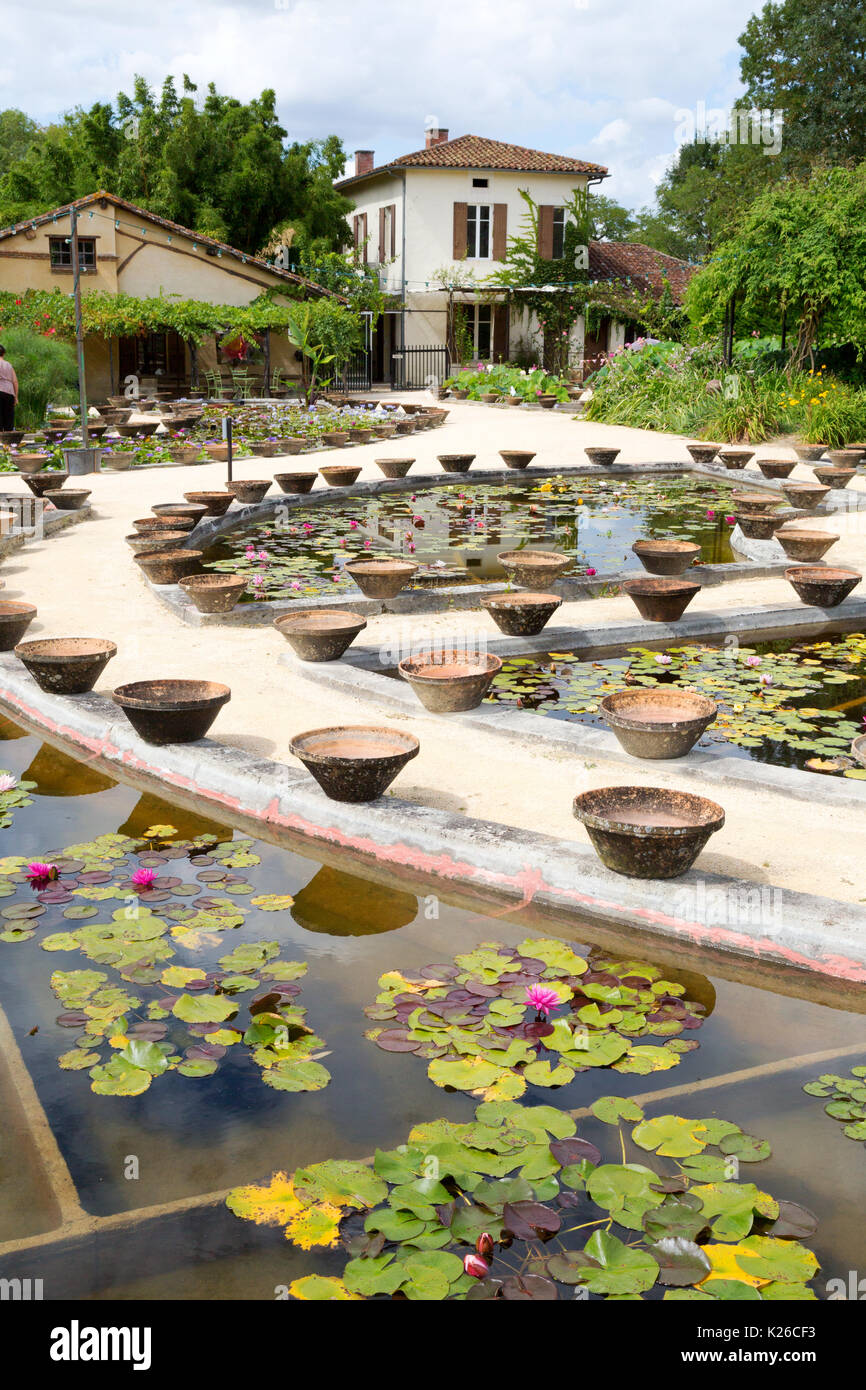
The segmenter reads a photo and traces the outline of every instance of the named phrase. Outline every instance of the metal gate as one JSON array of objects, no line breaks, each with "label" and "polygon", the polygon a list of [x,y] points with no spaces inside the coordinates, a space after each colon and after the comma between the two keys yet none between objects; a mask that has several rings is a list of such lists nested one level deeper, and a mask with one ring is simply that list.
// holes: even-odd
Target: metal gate
[{"label": "metal gate", "polygon": [[339,389],[347,392],[364,391],[370,391],[372,384],[372,367],[371,354],[368,350],[362,349],[353,353],[340,378]]},{"label": "metal gate", "polygon": [[449,356],[447,346],[426,345],[405,347],[391,354],[391,387],[398,390],[427,389],[441,385],[449,374]]}]

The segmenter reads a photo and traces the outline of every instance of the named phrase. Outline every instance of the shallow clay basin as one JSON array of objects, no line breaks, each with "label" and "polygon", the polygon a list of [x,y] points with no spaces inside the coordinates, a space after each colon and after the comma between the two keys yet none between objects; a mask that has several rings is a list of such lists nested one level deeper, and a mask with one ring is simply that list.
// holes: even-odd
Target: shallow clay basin
[{"label": "shallow clay basin", "polygon": [[134,558],[152,584],[162,586],[176,584],[180,578],[193,574],[200,569],[203,551],[188,549],[170,549],[166,551],[140,551]]},{"label": "shallow clay basin", "polygon": [[50,455],[41,453],[20,453],[11,458],[14,464],[22,475],[40,472],[46,469],[46,465],[50,462]]},{"label": "shallow clay basin", "polygon": [[745,449],[720,449],[718,456],[726,468],[733,470],[739,470],[745,468],[746,464],[754,457],[754,451]]},{"label": "shallow clay basin", "polygon": [[809,564],[818,561],[840,539],[837,534],[815,530],[791,528],[787,531],[784,527],[776,530],[775,537],[781,545],[786,555],[791,559]]},{"label": "shallow clay basin", "polygon": [[866,733],[854,739],[851,746],[851,752],[854,757],[862,766],[866,767]]},{"label": "shallow clay basin", "polygon": [[772,538],[776,530],[783,524],[782,519],[771,513],[738,511],[736,515],[736,521],[743,535],[751,539],[758,539],[767,540]]},{"label": "shallow clay basin", "polygon": [[375,436],[380,439],[385,439],[393,437],[396,432],[396,426],[391,423],[382,423],[372,425]]},{"label": "shallow clay basin", "polygon": [[261,502],[270,488],[272,479],[258,479],[256,480],[234,480],[226,482],[226,490],[240,503],[246,505],[254,505]]},{"label": "shallow clay basin", "polygon": [[303,437],[284,437],[274,441],[275,446],[274,453],[277,455],[299,455],[307,444],[307,440]]},{"label": "shallow clay basin", "polygon": [[787,478],[797,464],[793,461],[767,458],[769,459],[757,460],[757,465],[762,474],[768,479]]},{"label": "shallow clay basin", "polygon": [[657,578],[641,578],[625,581],[620,589],[631,597],[641,616],[649,621],[674,622],[680,618],[701,587],[697,582],[681,579],[661,577]]},{"label": "shallow clay basin", "polygon": [[227,462],[228,458],[228,445],[221,443],[205,443],[204,448],[208,456],[213,460],[219,462]]},{"label": "shallow clay basin", "polygon": [[322,476],[330,487],[340,487],[349,486],[355,482],[361,473],[361,466],[340,465],[324,466],[320,470]]},{"label": "shallow clay basin", "polygon": [[661,539],[641,539],[632,544],[632,550],[638,557],[645,570],[654,575],[673,576],[679,575],[686,571],[700,554],[702,546],[691,542],[665,538]]},{"label": "shallow clay basin", "polygon": [[221,613],[230,611],[240,599],[246,587],[246,579],[230,574],[194,574],[179,580],[179,586],[192,600],[198,611],[206,613]]},{"label": "shallow clay basin", "polygon": [[135,436],[148,437],[154,435],[159,427],[160,421],[153,422],[141,422],[133,424],[118,424],[116,427],[118,434],[122,437],[137,437]]},{"label": "shallow clay basin", "polygon": [[447,454],[437,456],[439,462],[444,471],[448,473],[467,473],[475,457],[475,454]]},{"label": "shallow clay basin", "polygon": [[822,458],[826,452],[826,445],[804,445],[802,446],[795,446],[794,450],[800,460],[804,462],[815,462]]},{"label": "shallow clay basin", "polygon": [[290,742],[290,750],[304,765],[330,799],[356,803],[372,801],[381,796],[407,762],[417,755],[420,745],[416,737],[406,732],[372,726],[342,726],[312,730],[296,735]]},{"label": "shallow clay basin", "polygon": [[686,873],[712,834],[725,824],[724,809],[710,799],[675,790],[626,786],[615,786],[586,792],[576,797],[573,804],[574,815],[585,825],[598,856],[609,870],[628,876],[651,879],[668,879]]},{"label": "shallow clay basin", "polygon": [[418,564],[393,558],[372,558],[353,561],[346,564],[345,569],[361,592],[367,597],[377,599],[388,599],[394,597],[411,579],[418,569]]},{"label": "shallow clay basin", "polygon": [[15,648],[37,614],[37,609],[34,605],[22,602],[0,601],[0,651],[8,651]]},{"label": "shallow clay basin", "polygon": [[502,661],[493,654],[476,655],[460,650],[441,650],[428,655],[405,659],[399,663],[398,670],[408,682],[425,708],[434,713],[458,712],[474,708],[482,701],[494,677],[502,667]]},{"label": "shallow clay basin", "polygon": [[778,498],[767,493],[739,492],[734,491],[731,495],[733,502],[744,511],[751,514],[763,514],[768,513],[778,508],[780,504]]},{"label": "shallow clay basin", "polygon": [[194,462],[200,457],[202,450],[200,445],[169,446],[169,452],[173,461],[180,464],[188,464]]},{"label": "shallow clay basin", "polygon": [[861,581],[862,576],[859,572],[846,568],[835,568],[828,566],[797,566],[786,569],[785,576],[803,602],[813,606],[825,608],[838,606]]},{"label": "shallow clay basin", "polygon": [[487,610],[499,629],[507,635],[520,636],[534,635],[542,631],[552,615],[561,604],[563,599],[553,594],[532,592],[528,593],[511,593],[495,595],[481,599],[481,607]]},{"label": "shallow clay basin", "polygon": [[812,470],[819,483],[829,487],[841,489],[846,487],[852,478],[856,476],[856,467],[849,467],[829,465],[824,466],[816,465]]},{"label": "shallow clay basin", "polygon": [[395,458],[393,459],[376,459],[375,462],[386,478],[404,478],[415,461],[415,458]]},{"label": "shallow clay basin", "polygon": [[197,518],[183,517],[160,514],[161,515],[135,519],[132,524],[136,531],[144,536],[149,533],[169,530],[190,532],[197,523]]},{"label": "shallow clay basin", "polygon": [[110,659],[116,654],[117,646],[107,639],[83,638],[54,638],[19,643],[15,648],[15,653],[43,691],[60,694],[81,694],[91,690]]},{"label": "shallow clay basin", "polygon": [[504,451],[500,450],[500,456],[508,469],[515,470],[522,470],[527,468],[536,454],[528,451]]},{"label": "shallow clay basin", "polygon": [[363,615],[341,610],[319,610],[285,615],[274,620],[274,626],[288,641],[301,661],[311,662],[337,661],[367,624]]},{"label": "shallow clay basin", "polygon": [[166,503],[153,505],[151,509],[155,516],[168,519],[173,523],[178,519],[185,518],[195,524],[207,513],[207,509],[202,503]]},{"label": "shallow clay basin", "polygon": [[8,446],[13,445],[17,446],[23,438],[25,430],[10,430],[0,431],[0,445]]},{"label": "shallow clay basin", "polygon": [[234,499],[234,494],[228,491],[200,491],[183,493],[186,500],[191,503],[205,505],[207,516],[221,516],[225,514]]},{"label": "shallow clay basin", "polygon": [[700,694],[665,686],[660,688],[628,689],[606,696],[600,703],[600,710],[624,749],[635,757],[649,759],[667,759],[685,756],[717,716],[718,708],[712,700]]},{"label": "shallow clay basin", "polygon": [[137,733],[145,742],[156,745],[193,742],[205,736],[221,708],[231,697],[230,687],[215,682],[196,680],[150,680],[127,684],[114,689],[113,699],[123,711]]},{"label": "shallow clay basin", "polygon": [[124,537],[135,555],[150,551],[154,553],[177,549],[184,544],[188,537],[187,531],[173,530],[166,528],[165,530],[149,531],[145,533],[133,533]]},{"label": "shallow clay basin", "polygon": [[68,489],[57,488],[46,490],[43,494],[43,500],[50,502],[59,510],[78,510],[86,504],[91,494],[90,490],[82,489]]},{"label": "shallow clay basin", "polygon": [[296,472],[292,473],[279,473],[274,476],[274,480],[284,494],[296,494],[309,493],[312,489],[318,474],[317,472]]},{"label": "shallow clay basin", "polygon": [[349,437],[348,431],[329,431],[323,433],[321,437],[323,442],[327,447],[342,448],[347,444]]},{"label": "shallow clay basin", "polygon": [[409,418],[396,421],[395,426],[396,433],[399,435],[408,435],[414,433],[416,428],[416,423],[414,419]]},{"label": "shallow clay basin", "polygon": [[715,458],[723,446],[721,444],[708,442],[699,442],[685,446],[690,454],[694,462],[699,463],[709,463]]},{"label": "shallow clay basin", "polygon": [[784,481],[782,485],[782,493],[792,506],[809,510],[816,508],[823,500],[830,490],[827,486],[816,483],[815,484]]},{"label": "shallow clay basin", "polygon": [[573,558],[556,551],[526,549],[500,552],[497,556],[498,561],[513,582],[532,590],[541,591],[573,566]]},{"label": "shallow clay basin", "polygon": [[833,465],[846,468],[856,468],[863,459],[864,452],[863,448],[853,446],[836,450],[829,450],[827,455]]},{"label": "shallow clay basin", "polygon": [[610,466],[614,463],[620,452],[619,449],[600,447],[591,447],[584,450],[591,463],[604,466]]},{"label": "shallow clay basin", "polygon": [[69,476],[67,470],[46,470],[24,476],[23,480],[34,495],[41,498],[48,492],[62,489]]}]

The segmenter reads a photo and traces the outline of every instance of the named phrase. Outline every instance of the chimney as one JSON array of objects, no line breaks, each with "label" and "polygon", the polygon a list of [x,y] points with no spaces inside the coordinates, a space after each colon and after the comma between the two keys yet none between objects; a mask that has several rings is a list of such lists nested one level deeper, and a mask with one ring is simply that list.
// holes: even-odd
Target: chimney
[{"label": "chimney", "polygon": [[355,165],[355,176],[372,172],[374,165],[374,150],[357,150],[354,155]]},{"label": "chimney", "polygon": [[426,128],[425,135],[425,148],[429,148],[440,143],[447,142],[449,137],[449,130],[434,126]]}]

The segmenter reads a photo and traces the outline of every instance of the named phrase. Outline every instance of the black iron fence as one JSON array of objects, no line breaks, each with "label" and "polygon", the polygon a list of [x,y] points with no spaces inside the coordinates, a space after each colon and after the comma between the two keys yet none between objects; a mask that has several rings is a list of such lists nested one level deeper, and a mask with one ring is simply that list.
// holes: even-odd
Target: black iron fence
[{"label": "black iron fence", "polygon": [[449,356],[447,346],[407,346],[391,354],[390,380],[392,389],[404,390],[429,388],[441,385],[449,374]]},{"label": "black iron fence", "polygon": [[372,365],[370,352],[365,350],[359,350],[352,355],[339,380],[339,389],[347,392],[364,391],[370,390],[372,385]]}]

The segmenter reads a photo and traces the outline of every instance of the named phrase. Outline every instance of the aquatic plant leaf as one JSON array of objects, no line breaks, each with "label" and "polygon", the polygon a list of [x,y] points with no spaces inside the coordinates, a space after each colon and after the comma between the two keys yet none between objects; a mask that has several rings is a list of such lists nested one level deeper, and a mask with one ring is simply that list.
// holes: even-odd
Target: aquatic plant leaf
[{"label": "aquatic plant leaf", "polygon": [[641,1122],[632,1131],[632,1139],[641,1148],[657,1151],[660,1156],[681,1157],[701,1153],[708,1142],[706,1126],[700,1121],[691,1121],[672,1115],[663,1115]]},{"label": "aquatic plant leaf", "polygon": [[696,1284],[706,1277],[711,1268],[709,1260],[704,1251],[689,1237],[682,1235],[667,1234],[650,1245],[649,1250],[659,1266],[658,1283],[678,1287]]},{"label": "aquatic plant leaf", "polygon": [[652,1287],[659,1275],[659,1266],[651,1254],[630,1247],[608,1232],[599,1230],[593,1233],[584,1248],[584,1253],[597,1263],[598,1268],[588,1265],[582,1273],[581,1282],[592,1292],[602,1294],[626,1294],[643,1292]]},{"label": "aquatic plant leaf", "polygon": [[268,894],[251,898],[251,905],[265,911],[276,911],[288,909],[294,904],[294,897],[287,894]]},{"label": "aquatic plant leaf", "polygon": [[315,1091],[325,1088],[332,1077],[325,1067],[314,1061],[292,1060],[280,1060],[273,1066],[264,1071],[262,1078],[266,1085],[277,1090],[294,1092]]},{"label": "aquatic plant leaf", "polygon": [[112,1057],[107,1063],[93,1067],[89,1073],[92,1079],[91,1089],[98,1094],[116,1096],[134,1096],[142,1093],[149,1088],[153,1075],[148,1071],[133,1064],[120,1054]]},{"label": "aquatic plant leaf", "polygon": [[289,1293],[293,1298],[304,1301],[358,1301],[359,1295],[350,1291],[342,1280],[332,1276],[308,1275],[293,1281],[289,1286]]},{"label": "aquatic plant leaf", "polygon": [[284,1171],[273,1174],[270,1183],[263,1185],[249,1185],[236,1188],[230,1191],[226,1199],[226,1205],[237,1216],[260,1225],[285,1226],[302,1212],[305,1204],[295,1194],[293,1182]]},{"label": "aquatic plant leaf", "polygon": [[99,1053],[78,1048],[75,1048],[63,1054],[58,1059],[58,1063],[62,1070],[83,1070],[88,1069],[100,1061]]},{"label": "aquatic plant leaf", "polygon": [[288,1224],[285,1232],[286,1238],[306,1251],[314,1247],[333,1247],[339,1243],[339,1229],[343,1214],[341,1208],[326,1202],[321,1202],[303,1208]]},{"label": "aquatic plant leaf", "polygon": [[635,1121],[643,1119],[643,1109],[635,1102],[626,1098],[608,1096],[599,1098],[593,1102],[590,1108],[595,1117],[607,1124],[619,1124],[620,1120]]},{"label": "aquatic plant leaf", "polygon": [[222,1022],[236,1014],[237,1006],[230,998],[208,994],[194,996],[184,993],[174,1005],[171,1012],[185,1022]]},{"label": "aquatic plant leaf", "polygon": [[206,972],[199,968],[174,965],[166,968],[161,973],[159,978],[162,983],[170,987],[183,987],[191,981],[206,979]]}]

